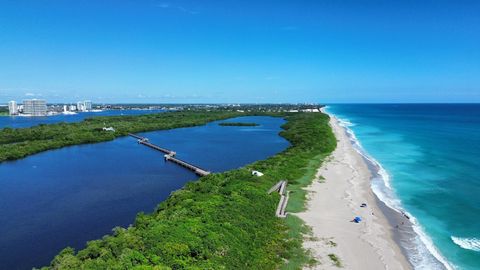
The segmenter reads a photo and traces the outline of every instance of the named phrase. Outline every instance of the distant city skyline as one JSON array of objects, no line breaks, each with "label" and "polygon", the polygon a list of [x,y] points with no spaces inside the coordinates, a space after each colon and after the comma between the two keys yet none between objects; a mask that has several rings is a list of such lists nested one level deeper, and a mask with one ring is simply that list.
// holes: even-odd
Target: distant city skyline
[{"label": "distant city skyline", "polygon": [[64,103],[87,99],[97,103],[275,103],[318,102],[322,103],[437,102],[480,102],[480,2],[467,0],[457,1],[336,1],[332,0],[314,1],[211,1],[159,1],[155,0],[102,2],[98,1],[67,1],[57,0],[35,1],[0,1],[0,104],[6,104],[9,100],[45,99],[50,103]]}]

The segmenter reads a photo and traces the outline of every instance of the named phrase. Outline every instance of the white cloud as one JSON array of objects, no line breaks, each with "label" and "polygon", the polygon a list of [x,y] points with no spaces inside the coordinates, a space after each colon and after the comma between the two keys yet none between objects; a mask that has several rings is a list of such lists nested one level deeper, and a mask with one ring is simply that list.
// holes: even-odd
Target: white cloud
[{"label": "white cloud", "polygon": [[176,7],[181,11],[192,15],[196,15],[200,13],[197,11],[190,10],[185,8],[181,6]]},{"label": "white cloud", "polygon": [[167,3],[163,2],[165,3],[160,3],[156,6],[158,7],[163,8],[168,8],[171,6],[169,5],[171,4]]},{"label": "white cloud", "polygon": [[30,97],[40,97],[44,96],[42,94],[38,94],[30,92],[28,92],[24,94],[25,96]]},{"label": "white cloud", "polygon": [[176,98],[176,96],[171,94],[166,94],[160,97],[162,98],[166,98],[171,99]]},{"label": "white cloud", "polygon": [[185,13],[192,15],[196,15],[200,13],[200,12],[186,8],[182,6],[177,6],[169,4],[171,3],[166,2],[162,2],[158,4],[155,6],[164,9],[168,9],[173,8]]}]

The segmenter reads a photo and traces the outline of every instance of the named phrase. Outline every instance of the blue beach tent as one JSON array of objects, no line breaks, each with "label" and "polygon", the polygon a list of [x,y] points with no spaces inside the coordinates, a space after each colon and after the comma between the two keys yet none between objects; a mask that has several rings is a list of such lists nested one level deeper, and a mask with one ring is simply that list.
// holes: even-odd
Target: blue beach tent
[{"label": "blue beach tent", "polygon": [[358,223],[362,220],[360,216],[359,218],[358,216],[354,218],[354,222],[357,223]]}]

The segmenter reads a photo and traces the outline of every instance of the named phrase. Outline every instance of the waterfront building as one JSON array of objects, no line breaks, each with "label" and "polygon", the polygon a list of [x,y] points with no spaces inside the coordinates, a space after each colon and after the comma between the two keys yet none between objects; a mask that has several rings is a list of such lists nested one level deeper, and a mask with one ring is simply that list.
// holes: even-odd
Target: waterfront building
[{"label": "waterfront building", "polygon": [[79,101],[78,103],[77,101],[77,110],[80,111],[85,111],[85,109],[84,102]]},{"label": "waterfront building", "polygon": [[18,114],[18,107],[16,101],[10,101],[9,103],[8,101],[8,105],[9,113],[10,115],[14,115]]},{"label": "waterfront building", "polygon": [[77,109],[78,108],[74,105],[70,105],[69,108],[70,111],[76,111]]},{"label": "waterfront building", "polygon": [[23,113],[28,115],[35,116],[45,116],[47,113],[47,108],[46,101],[44,100],[34,99],[30,99],[28,100],[24,100],[23,103]]},{"label": "waterfront building", "polygon": [[89,111],[92,110],[92,102],[88,100],[84,101],[84,107],[85,111]]}]

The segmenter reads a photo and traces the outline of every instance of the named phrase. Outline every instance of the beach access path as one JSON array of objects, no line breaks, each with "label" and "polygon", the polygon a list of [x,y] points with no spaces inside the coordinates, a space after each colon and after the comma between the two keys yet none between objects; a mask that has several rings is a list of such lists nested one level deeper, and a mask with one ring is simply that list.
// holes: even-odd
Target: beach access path
[{"label": "beach access path", "polygon": [[[370,182],[371,174],[365,162],[361,156],[354,148],[344,128],[340,126],[336,118],[331,115],[330,123],[337,139],[337,148],[318,170],[316,178],[308,188],[308,199],[306,211],[297,214],[312,230],[312,235],[305,238],[304,247],[310,250],[319,263],[305,269],[339,269],[335,262],[337,257],[343,269],[366,269],[370,270],[383,269],[413,269],[397,244],[393,239],[392,227],[377,205],[376,197],[371,189]],[[361,217],[363,221],[356,223],[351,221],[357,216]],[[367,207],[359,207],[365,202]]]}]

